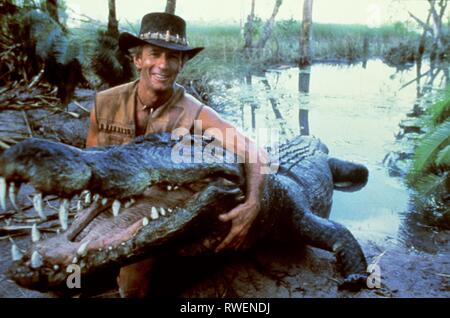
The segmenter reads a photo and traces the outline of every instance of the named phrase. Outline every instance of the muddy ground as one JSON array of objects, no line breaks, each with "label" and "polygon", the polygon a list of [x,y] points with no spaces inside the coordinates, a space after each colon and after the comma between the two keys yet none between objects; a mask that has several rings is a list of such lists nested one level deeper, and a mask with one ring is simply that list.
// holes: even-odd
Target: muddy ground
[{"label": "muddy ground", "polygon": [[[369,264],[375,262],[379,265],[381,273],[381,288],[368,289],[357,292],[342,292],[337,290],[338,281],[342,279],[335,269],[335,259],[330,253],[317,249],[299,246],[263,246],[244,254],[210,258],[176,260],[172,259],[162,261],[155,275],[155,285],[162,294],[168,296],[203,297],[363,297],[450,297],[450,231],[437,232],[432,229],[426,229],[413,234],[413,239],[407,240],[389,237],[380,237],[352,230],[358,240],[361,244]],[[69,111],[79,113],[81,120],[63,112],[54,113],[43,110],[26,112],[33,135],[50,137],[82,148],[87,128],[88,114],[71,103]],[[5,272],[12,262],[10,252],[9,232],[0,231],[0,297],[34,298],[39,297],[58,297],[62,295],[51,293],[42,293],[21,288],[7,278]],[[73,292],[72,297],[119,297],[115,285],[115,272],[110,272],[92,284],[82,284],[83,289]],[[13,137],[26,136],[29,132],[23,113],[14,111],[0,111],[1,134]],[[0,214],[0,228],[13,225],[31,226],[35,221],[29,218],[37,216],[31,208],[13,216],[12,210]],[[21,249],[26,250],[31,246],[30,229],[26,229],[24,233],[16,232],[14,239]],[[18,201],[21,206],[31,206],[30,198],[33,188],[22,188]],[[79,92],[78,102],[88,109],[92,96],[91,92]],[[50,201],[51,208],[47,207],[46,213],[56,215],[57,201]],[[39,226],[57,225],[55,220]],[[45,232],[43,236],[51,236],[55,229]]]},{"label": "muddy ground", "polygon": [[[175,259],[167,259],[162,262],[162,270],[155,270],[155,284],[158,294],[164,296],[205,297],[219,298],[226,297],[270,297],[281,298],[304,297],[377,297],[450,297],[450,232],[440,232],[435,241],[435,253],[430,253],[407,247],[396,239],[388,238],[382,241],[367,239],[365,233],[354,233],[360,242],[369,263],[378,262],[381,272],[381,288],[367,289],[356,293],[337,291],[337,283],[341,278],[335,269],[335,258],[329,253],[318,249],[299,246],[264,246],[241,255],[232,255],[220,257]],[[0,239],[0,297],[23,297],[27,298],[44,297],[58,297],[63,295],[52,293],[42,293],[21,288],[5,276],[5,272],[12,262],[10,254],[10,243],[6,236]],[[74,291],[71,297],[119,297],[115,285],[115,272],[105,273],[105,277],[87,284],[82,284],[82,289]],[[14,238],[19,247],[25,250],[31,246],[30,235],[23,235]],[[58,213],[47,208],[48,215]],[[56,202],[51,202],[52,206],[56,206]],[[43,233],[48,237],[52,233]],[[28,200],[22,196],[21,201]],[[29,211],[28,217],[34,213]]]}]

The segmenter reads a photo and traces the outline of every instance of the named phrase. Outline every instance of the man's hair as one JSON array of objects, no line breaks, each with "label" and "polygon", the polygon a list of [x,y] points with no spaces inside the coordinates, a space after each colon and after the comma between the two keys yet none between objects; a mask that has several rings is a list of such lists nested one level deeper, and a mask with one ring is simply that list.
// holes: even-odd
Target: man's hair
[{"label": "man's hair", "polygon": [[138,46],[133,47],[128,50],[132,57],[135,58],[140,57],[142,54],[144,45],[140,45]]}]

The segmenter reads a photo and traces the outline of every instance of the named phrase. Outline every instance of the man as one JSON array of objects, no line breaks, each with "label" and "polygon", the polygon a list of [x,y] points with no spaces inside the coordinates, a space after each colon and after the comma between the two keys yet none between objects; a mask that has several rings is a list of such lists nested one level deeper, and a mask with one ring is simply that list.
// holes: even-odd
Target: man
[{"label": "man", "polygon": [[[247,180],[246,201],[229,212],[218,217],[223,222],[232,221],[230,233],[215,250],[239,249],[260,209],[260,202],[264,178],[261,168],[268,158],[267,153],[229,123],[224,120],[212,109],[204,105],[184,91],[183,87],[175,83],[176,77],[186,62],[200,52],[203,48],[191,48],[186,39],[186,22],[180,17],[165,13],[151,13],[143,16],[139,37],[128,33],[122,33],[119,38],[120,49],[132,53],[134,63],[140,74],[139,80],[110,89],[97,94],[95,106],[91,112],[90,126],[86,143],[87,147],[126,143],[139,135],[183,128],[187,131],[199,129],[203,131],[213,129],[216,133],[212,135],[227,149],[246,159],[245,165]],[[148,273],[152,261],[148,259],[122,268],[118,278],[119,289],[123,296],[136,297],[145,296],[148,288]],[[257,158],[256,163],[250,163],[247,158]]]}]

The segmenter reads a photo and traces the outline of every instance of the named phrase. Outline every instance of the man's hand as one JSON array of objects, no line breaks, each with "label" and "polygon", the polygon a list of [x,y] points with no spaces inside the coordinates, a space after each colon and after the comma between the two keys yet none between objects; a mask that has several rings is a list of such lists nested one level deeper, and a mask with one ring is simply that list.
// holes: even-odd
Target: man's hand
[{"label": "man's hand", "polygon": [[219,215],[219,220],[226,222],[232,220],[232,225],[229,233],[227,236],[216,249],[216,252],[226,249],[232,249],[237,250],[243,243],[250,228],[252,224],[259,212],[260,208],[259,202],[251,202],[247,201],[235,207],[235,208],[228,213]]}]

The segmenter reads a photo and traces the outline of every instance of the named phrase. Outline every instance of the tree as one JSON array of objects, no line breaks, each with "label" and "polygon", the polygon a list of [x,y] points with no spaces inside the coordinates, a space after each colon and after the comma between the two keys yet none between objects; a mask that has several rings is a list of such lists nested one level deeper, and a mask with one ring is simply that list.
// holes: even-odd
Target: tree
[{"label": "tree", "polygon": [[176,4],[176,0],[167,0],[166,5],[165,11],[166,13],[175,14]]},{"label": "tree", "polygon": [[106,31],[101,29],[97,31],[96,47],[92,56],[91,67],[94,72],[101,80],[104,85],[111,87],[131,81],[135,76],[130,60],[125,53],[118,49],[118,41],[119,37],[118,22],[116,16],[116,6],[115,0],[108,0],[108,6],[109,10],[108,17],[108,25]]},{"label": "tree", "polygon": [[272,33],[274,25],[275,19],[275,18],[282,3],[282,0],[276,0],[271,16],[266,22],[264,26],[262,35],[255,47],[260,49],[264,48],[266,44]]},{"label": "tree", "polygon": [[300,41],[300,53],[299,66],[306,66],[311,65],[311,48],[310,44],[312,36],[312,8],[313,0],[304,0],[303,11],[303,17],[301,34]]},{"label": "tree", "polygon": [[[433,40],[430,55],[431,59],[442,56],[445,52],[445,47],[443,39],[444,35],[442,31],[442,21],[448,2],[447,0],[428,0],[430,7],[429,11],[429,15],[426,22],[424,22],[409,11],[409,15],[424,29],[424,33],[429,33]],[[431,15],[431,26],[429,21]]]},{"label": "tree", "polygon": [[[430,10],[433,22],[434,38],[431,55],[435,54],[439,56],[444,53],[443,35],[442,28],[442,20],[448,3],[447,0],[428,0],[430,6]],[[439,9],[439,14],[438,12]]]},{"label": "tree", "polygon": [[252,0],[250,13],[247,17],[247,21],[245,26],[244,29],[244,38],[245,40],[244,49],[252,47],[254,27],[253,25],[255,17],[254,11],[255,9],[255,0]]},{"label": "tree", "polygon": [[116,16],[116,7],[115,0],[108,0],[109,15],[108,16],[108,30],[107,32],[111,37],[118,38],[119,34],[118,26],[118,22]]}]

